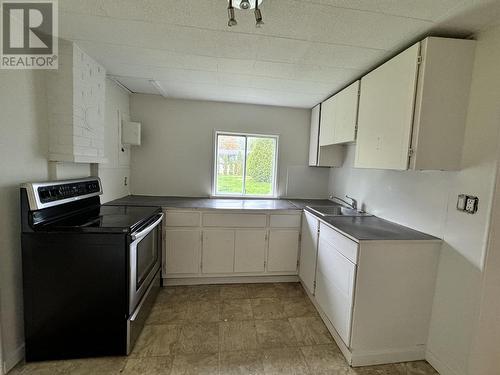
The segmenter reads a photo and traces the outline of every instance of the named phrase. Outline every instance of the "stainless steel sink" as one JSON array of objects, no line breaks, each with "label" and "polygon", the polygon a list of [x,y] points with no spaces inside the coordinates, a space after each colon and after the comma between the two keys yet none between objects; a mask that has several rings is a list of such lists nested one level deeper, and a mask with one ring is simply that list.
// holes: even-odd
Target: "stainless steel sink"
[{"label": "stainless steel sink", "polygon": [[351,208],[340,206],[307,206],[308,209],[319,215],[324,217],[333,216],[345,216],[349,217],[366,216],[372,216],[372,215],[362,212],[356,210]]}]

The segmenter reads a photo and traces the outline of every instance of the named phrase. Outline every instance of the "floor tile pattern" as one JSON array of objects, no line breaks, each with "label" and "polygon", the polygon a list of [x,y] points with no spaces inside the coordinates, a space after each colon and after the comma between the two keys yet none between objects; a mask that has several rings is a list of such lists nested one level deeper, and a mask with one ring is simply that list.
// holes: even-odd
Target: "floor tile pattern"
[{"label": "floor tile pattern", "polygon": [[269,283],[261,284],[208,285],[167,287],[162,289],[145,327],[130,357],[91,359],[22,364],[10,372],[14,375],[57,375],[61,374],[84,375],[96,374],[149,375],[304,375],[437,375],[436,371],[425,361],[358,368],[350,368],[299,283]]}]

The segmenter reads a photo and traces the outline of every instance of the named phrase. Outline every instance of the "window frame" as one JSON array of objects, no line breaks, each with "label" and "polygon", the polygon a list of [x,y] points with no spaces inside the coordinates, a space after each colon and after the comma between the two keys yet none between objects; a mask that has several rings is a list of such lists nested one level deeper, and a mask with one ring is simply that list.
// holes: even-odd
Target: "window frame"
[{"label": "window frame", "polygon": [[[278,198],[278,178],[279,140],[279,135],[275,134],[253,133],[228,131],[214,130],[213,149],[212,178],[212,191],[211,197],[222,198],[244,198],[242,199],[250,198],[255,199],[253,198],[269,199]],[[272,194],[266,195],[236,194],[222,194],[217,192],[218,153],[218,135],[238,136],[242,136],[246,138],[245,143],[245,161],[243,171],[243,191],[245,190],[246,180],[246,168],[248,140],[249,137],[262,138],[274,138],[276,143],[275,152],[273,163],[273,169]]]}]

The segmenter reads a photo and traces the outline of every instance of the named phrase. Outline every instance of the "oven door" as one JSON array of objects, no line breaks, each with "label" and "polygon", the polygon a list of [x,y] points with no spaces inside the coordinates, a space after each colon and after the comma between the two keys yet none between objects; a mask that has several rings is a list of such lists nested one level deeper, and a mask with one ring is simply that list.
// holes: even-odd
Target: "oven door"
[{"label": "oven door", "polygon": [[161,224],[163,217],[163,213],[157,213],[148,223],[145,228],[142,228],[132,234],[131,238],[129,259],[130,263],[129,307],[129,314],[132,314],[141,299],[146,292],[152,281],[155,275],[161,266],[161,237],[162,229]]}]

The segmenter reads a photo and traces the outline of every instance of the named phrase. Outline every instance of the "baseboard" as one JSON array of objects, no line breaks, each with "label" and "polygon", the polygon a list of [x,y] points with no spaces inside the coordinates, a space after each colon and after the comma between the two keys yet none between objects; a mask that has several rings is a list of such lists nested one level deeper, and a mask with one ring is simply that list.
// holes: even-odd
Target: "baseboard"
[{"label": "baseboard", "polygon": [[441,375],[466,375],[466,373],[461,371],[457,372],[456,370],[451,368],[450,366],[446,364],[441,360],[431,351],[427,349],[425,354],[425,358],[430,365]]},{"label": "baseboard", "polygon": [[372,351],[353,351],[351,355],[351,366],[356,367],[376,365],[382,364],[417,361],[425,359],[425,348],[417,347],[413,347],[409,348],[393,348],[384,350]]},{"label": "baseboard", "polygon": [[12,352],[10,353],[4,353],[5,357],[5,360],[2,367],[3,367],[3,373],[6,374],[13,368],[21,361],[24,359],[25,348],[24,343],[22,345]]},{"label": "baseboard", "polygon": [[270,276],[242,276],[220,277],[204,277],[182,278],[163,278],[163,285],[173,286],[178,285],[194,285],[217,284],[225,284],[248,283],[264,283],[287,282],[299,282],[298,276],[294,275],[286,275],[284,276],[272,275]]}]

